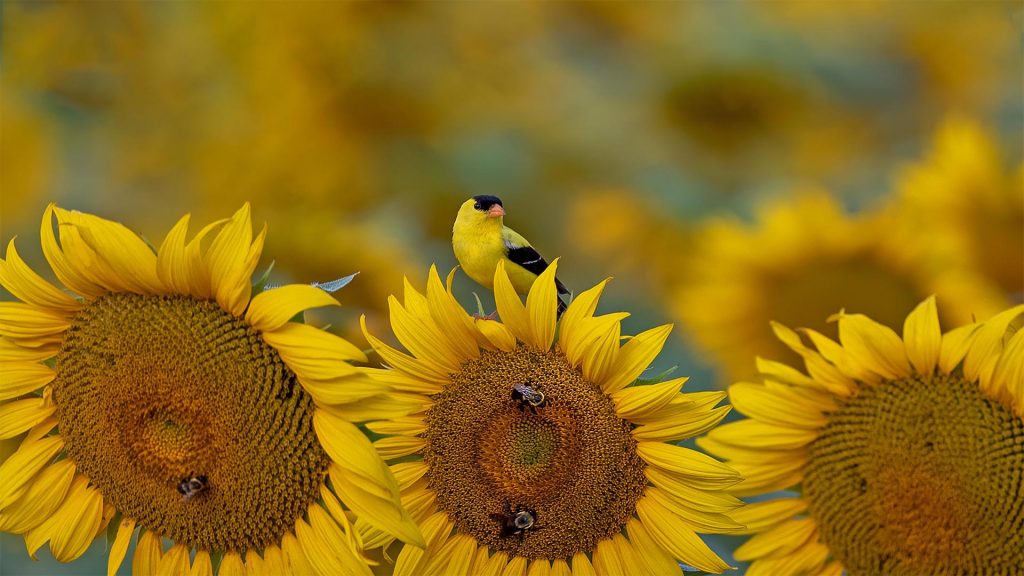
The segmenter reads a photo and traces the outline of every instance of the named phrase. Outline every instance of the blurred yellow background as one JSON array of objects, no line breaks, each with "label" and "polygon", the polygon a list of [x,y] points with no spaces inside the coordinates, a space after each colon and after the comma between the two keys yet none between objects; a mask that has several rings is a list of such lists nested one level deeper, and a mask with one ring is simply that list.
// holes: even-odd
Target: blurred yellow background
[{"label": "blurred yellow background", "polygon": [[[507,208],[506,224],[525,234],[548,259],[561,256],[560,277],[572,289],[612,276],[607,308],[631,310],[632,331],[670,320],[678,324],[660,368],[678,364],[697,390],[752,376],[755,355],[789,360],[771,337],[768,320],[835,333],[825,317],[841,308],[897,323],[918,301],[935,292],[946,325],[982,318],[1024,295],[1024,6],[1018,1],[773,1],[647,2],[3,2],[0,60],[0,241],[17,236],[19,250],[39,271],[44,269],[37,238],[40,218],[48,201],[118,220],[156,240],[186,211],[202,223],[227,215],[250,200],[256,222],[269,224],[264,266],[275,260],[273,281],[322,282],[360,271],[356,280],[337,294],[345,309],[322,320],[362,345],[357,318],[364,313],[381,334],[388,294],[400,291],[403,274],[421,284],[432,261],[445,271],[456,264],[449,245],[454,214],[465,197],[498,194]],[[103,548],[70,566],[26,559],[20,539],[3,535],[0,564],[3,574],[88,574],[105,567]],[[465,303],[484,291],[460,275],[456,289]],[[714,545],[726,552],[735,542],[722,537]]]}]

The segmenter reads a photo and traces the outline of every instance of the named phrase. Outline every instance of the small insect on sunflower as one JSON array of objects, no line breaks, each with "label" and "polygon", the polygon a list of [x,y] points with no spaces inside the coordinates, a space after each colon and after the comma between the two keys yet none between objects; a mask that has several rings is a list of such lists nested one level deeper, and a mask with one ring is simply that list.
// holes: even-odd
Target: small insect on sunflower
[{"label": "small insect on sunflower", "polygon": [[[421,395],[423,409],[408,416],[368,423],[369,429],[386,436],[374,443],[392,465],[402,490],[403,502],[425,532],[427,550],[405,545],[397,556],[395,575],[429,574],[623,574],[661,575],[681,572],[678,561],[715,573],[728,569],[696,533],[728,533],[742,528],[728,516],[740,502],[722,491],[741,480],[734,470],[703,454],[675,443],[708,430],[727,414],[729,407],[714,407],[725,397],[722,392],[680,393],[685,378],[644,385],[636,380],[658,355],[672,327],[661,326],[631,337],[621,346],[620,321],[629,314],[594,315],[605,282],[579,295],[557,322],[556,261],[533,284],[524,307],[500,263],[493,278],[499,321],[471,317],[456,300],[432,266],[425,295],[407,283],[403,303],[391,297],[391,322],[395,335],[411,354],[397,351],[367,332],[367,339],[391,368],[372,372],[393,388]],[[371,530],[361,530],[368,543],[387,539]]]},{"label": "small insect on sunflower", "polygon": [[139,534],[132,565],[134,574],[212,574],[218,557],[220,575],[264,568],[275,574],[370,574],[349,514],[407,542],[424,544],[418,528],[400,506],[397,482],[353,421],[380,417],[379,399],[389,388],[348,363],[366,360],[359,348],[327,332],[290,320],[305,309],[338,304],[330,295],[311,286],[289,285],[251,296],[251,277],[261,253],[265,231],[253,238],[248,203],[231,218],[212,223],[187,242],[188,215],[179,220],[156,252],[125,226],[93,216],[48,206],[41,227],[42,249],[56,276],[76,297],[46,282],[21,260],[12,240],[0,265],[0,283],[21,302],[0,302],[0,439],[25,435],[18,450],[0,466],[0,530],[24,535],[31,556],[47,541],[57,561],[73,561],[112,523],[108,573],[117,572],[135,533]]},{"label": "small insect on sunflower", "polygon": [[759,495],[790,489],[797,495],[762,500],[736,512],[735,516],[754,536],[734,552],[738,560],[752,561],[748,575],[870,574],[1024,574],[1024,493],[1021,482],[1024,459],[1024,330],[1017,330],[1024,305],[1011,308],[982,323],[972,323],[941,334],[934,297],[926,299],[906,317],[902,339],[892,330],[860,314],[838,314],[839,344],[810,329],[802,332],[815,347],[808,346],[797,332],[775,323],[777,337],[804,359],[807,374],[782,363],[759,360],[763,383],[735,383],[729,390],[734,406],[750,418],[713,429],[699,444],[713,454],[727,459],[745,478],[732,489],[738,495]]}]

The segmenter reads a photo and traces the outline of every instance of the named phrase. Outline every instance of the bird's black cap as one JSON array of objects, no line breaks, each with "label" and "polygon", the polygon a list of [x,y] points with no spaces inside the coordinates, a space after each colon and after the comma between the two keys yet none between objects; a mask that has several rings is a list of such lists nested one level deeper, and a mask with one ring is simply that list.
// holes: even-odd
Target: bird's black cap
[{"label": "bird's black cap", "polygon": [[498,197],[490,195],[480,195],[472,197],[475,200],[474,209],[485,211],[490,209],[495,204],[503,207],[502,201]]}]

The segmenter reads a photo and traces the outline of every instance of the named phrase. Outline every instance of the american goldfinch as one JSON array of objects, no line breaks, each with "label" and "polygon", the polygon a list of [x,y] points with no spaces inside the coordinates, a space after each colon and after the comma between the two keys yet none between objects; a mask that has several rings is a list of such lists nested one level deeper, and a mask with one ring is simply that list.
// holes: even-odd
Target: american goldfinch
[{"label": "american goldfinch", "polygon": [[[503,260],[510,280],[517,293],[526,295],[536,278],[550,265],[530,244],[524,237],[502,223],[506,213],[501,200],[496,196],[478,195],[462,203],[453,227],[453,247],[455,255],[461,266],[470,278],[489,289],[493,289],[493,278],[498,262]],[[559,316],[567,308],[560,295],[570,295],[569,290],[556,278],[556,285],[559,296],[558,309]]]}]

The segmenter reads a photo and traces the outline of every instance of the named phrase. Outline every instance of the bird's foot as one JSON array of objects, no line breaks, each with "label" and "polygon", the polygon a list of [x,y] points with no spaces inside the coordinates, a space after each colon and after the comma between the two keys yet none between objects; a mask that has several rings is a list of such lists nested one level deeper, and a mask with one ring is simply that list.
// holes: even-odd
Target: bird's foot
[{"label": "bird's foot", "polygon": [[486,320],[495,320],[499,317],[496,310],[486,315],[475,313],[471,316],[475,319]]}]

